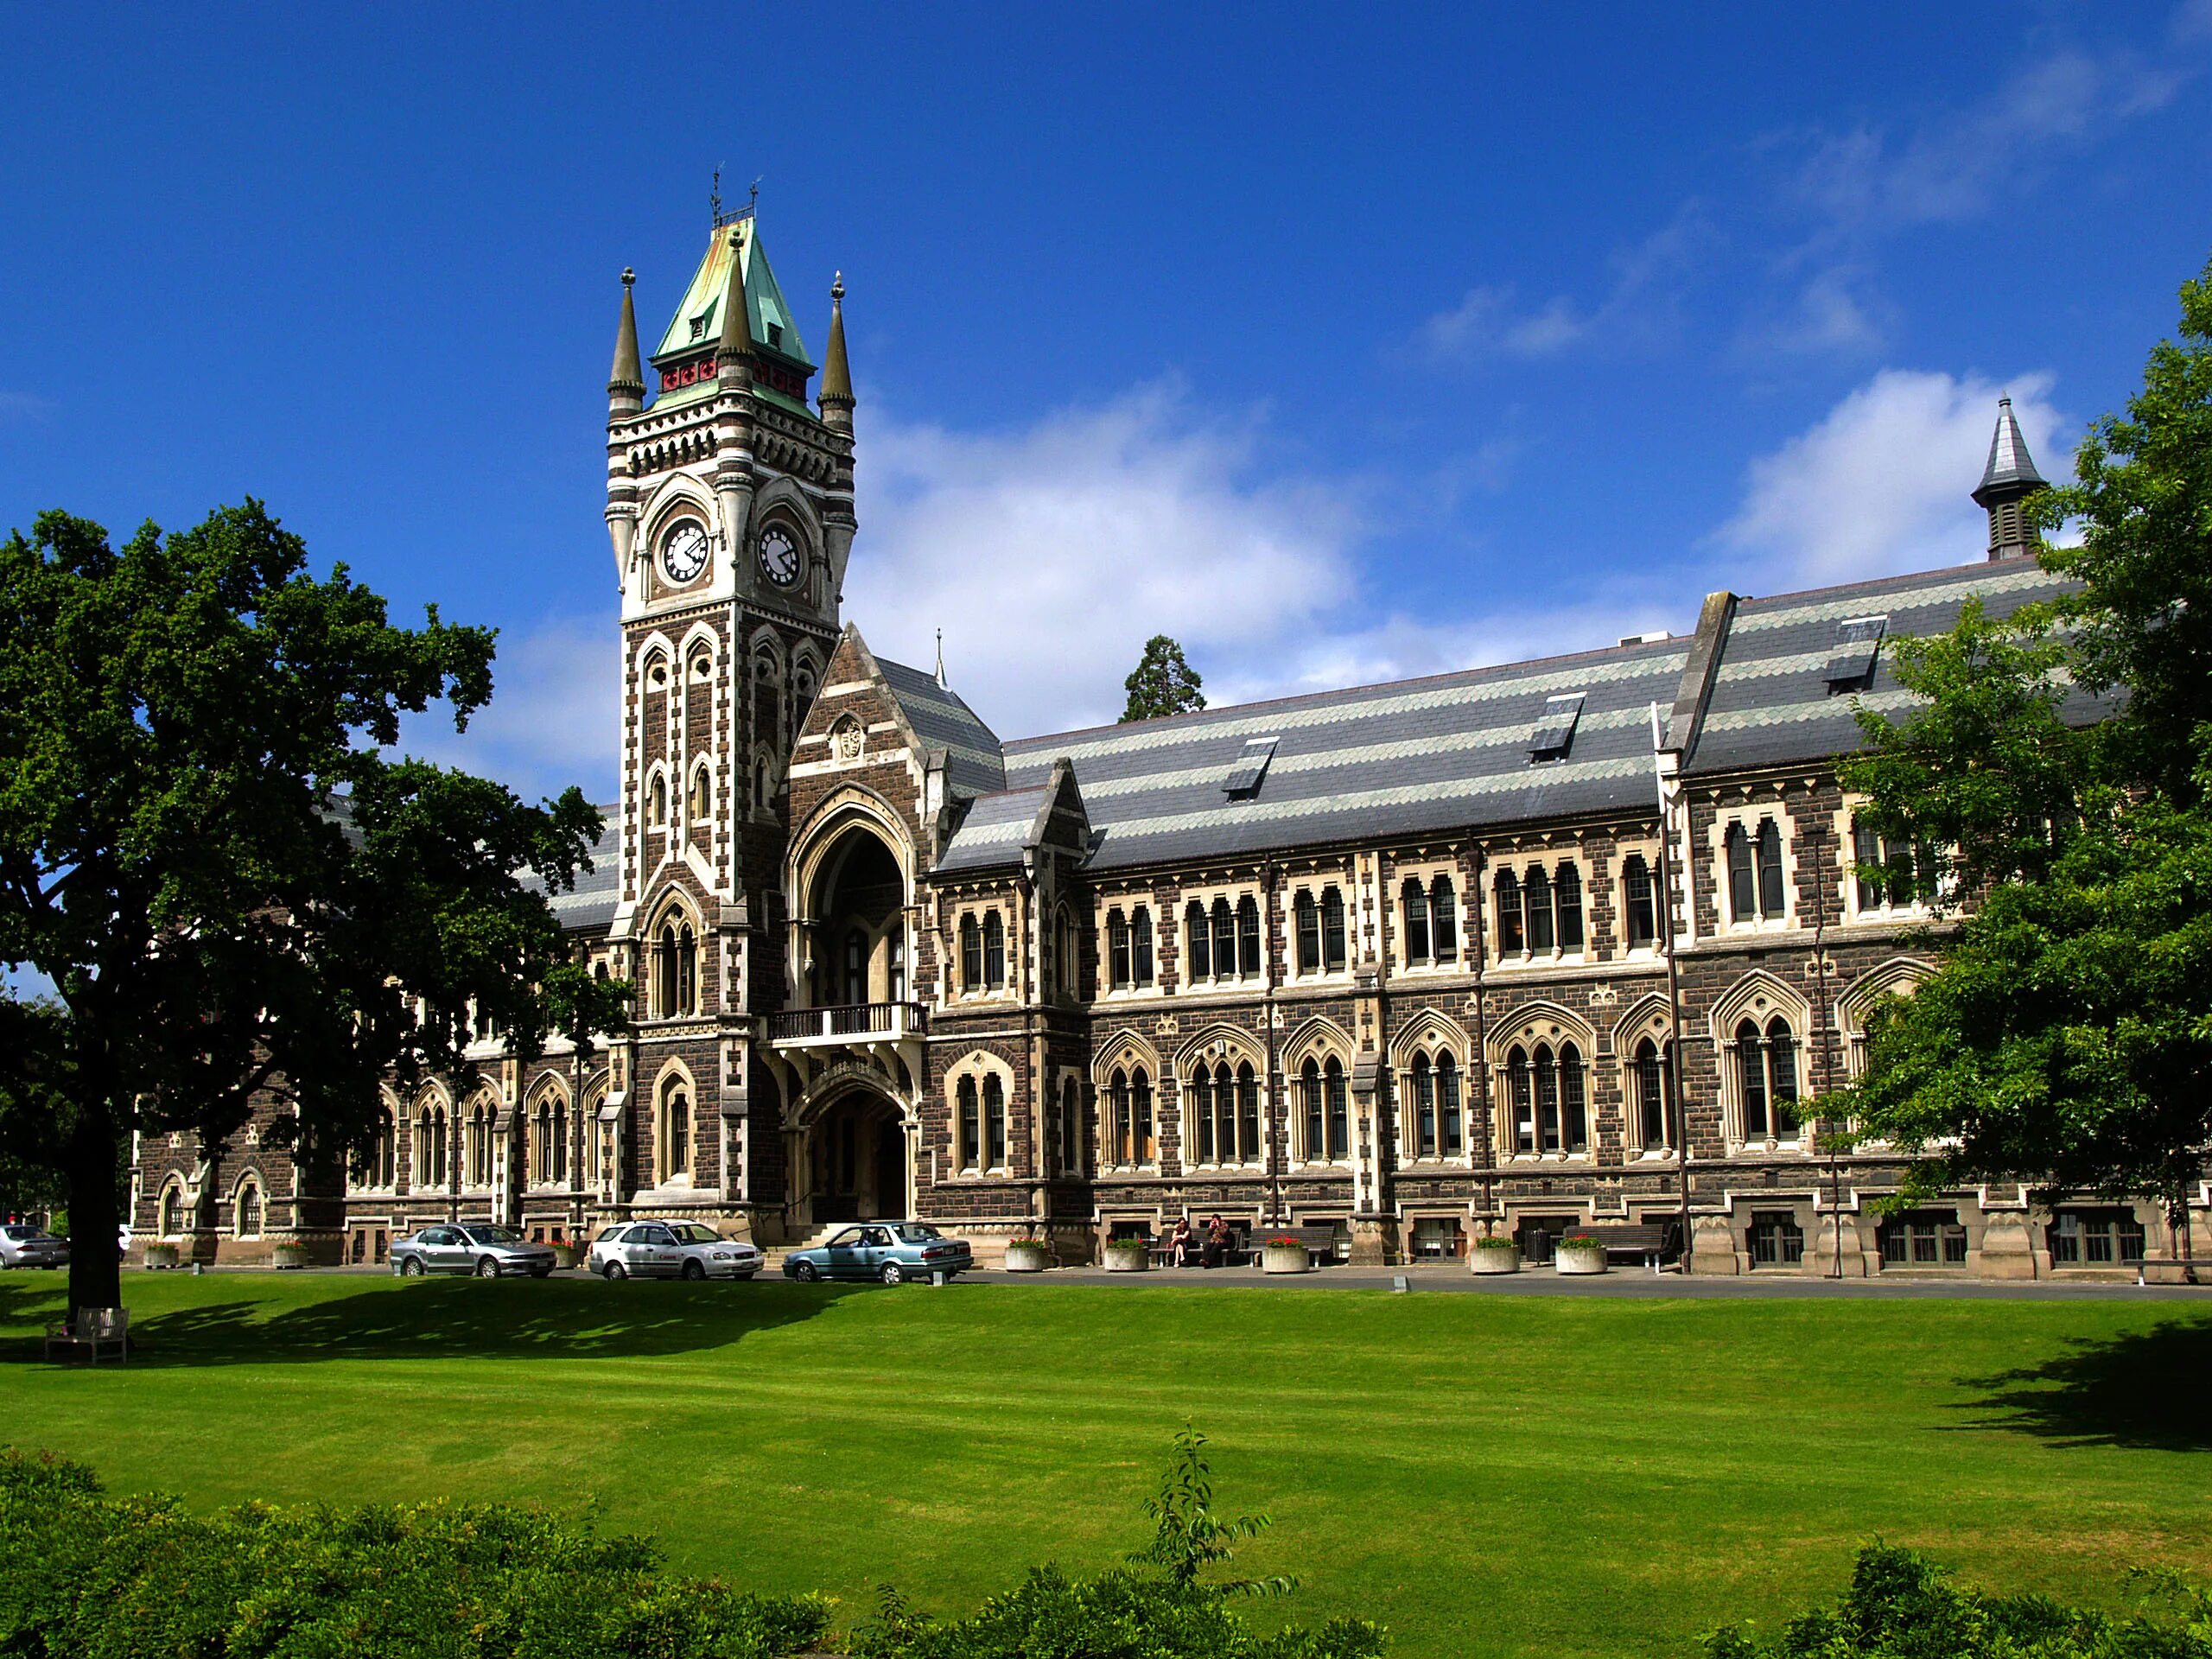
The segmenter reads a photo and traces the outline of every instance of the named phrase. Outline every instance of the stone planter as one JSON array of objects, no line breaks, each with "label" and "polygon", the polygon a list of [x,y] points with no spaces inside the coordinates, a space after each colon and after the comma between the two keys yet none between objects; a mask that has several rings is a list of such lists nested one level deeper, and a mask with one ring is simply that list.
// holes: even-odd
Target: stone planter
[{"label": "stone planter", "polygon": [[1008,1242],[1005,1250],[1004,1268],[1010,1273],[1033,1273],[1044,1271],[1054,1265],[1053,1258],[1047,1246],[1042,1243],[1031,1241]]},{"label": "stone planter", "polygon": [[1522,1254],[1517,1244],[1510,1241],[1501,1241],[1492,1243],[1478,1241],[1470,1251],[1471,1274],[1479,1276],[1516,1273],[1522,1266]]},{"label": "stone planter", "polygon": [[1265,1243],[1262,1249],[1262,1269],[1265,1274],[1300,1274],[1313,1271],[1311,1253],[1303,1243],[1284,1245]]},{"label": "stone planter", "polygon": [[309,1265],[308,1253],[305,1246],[296,1243],[280,1243],[273,1246],[271,1255],[271,1266],[279,1270],[296,1270],[304,1268]]},{"label": "stone planter", "polygon": [[1556,1249],[1554,1262],[1557,1272],[1562,1275],[1585,1275],[1602,1274],[1607,1270],[1605,1253],[1603,1246],[1574,1247],[1562,1243]]},{"label": "stone planter", "polygon": [[549,1245],[552,1252],[556,1269],[566,1269],[574,1268],[577,1262],[577,1252],[575,1247],[563,1243]]},{"label": "stone planter", "polygon": [[1104,1252],[1104,1265],[1106,1271],[1124,1273],[1146,1271],[1149,1266],[1147,1249],[1141,1245],[1108,1244]]},{"label": "stone planter", "polygon": [[150,1269],[174,1269],[179,1265],[180,1253],[178,1245],[173,1243],[153,1243],[145,1247],[143,1259],[144,1268]]}]

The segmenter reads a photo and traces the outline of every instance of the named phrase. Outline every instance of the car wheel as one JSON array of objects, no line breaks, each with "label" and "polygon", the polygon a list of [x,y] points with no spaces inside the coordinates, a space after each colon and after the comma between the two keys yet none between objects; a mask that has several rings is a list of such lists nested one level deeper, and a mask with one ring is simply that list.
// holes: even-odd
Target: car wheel
[{"label": "car wheel", "polygon": [[608,1261],[603,1270],[604,1276],[607,1282],[613,1283],[625,1280],[628,1276],[626,1268],[619,1261]]},{"label": "car wheel", "polygon": [[681,1277],[687,1281],[702,1280],[707,1276],[704,1265],[695,1259],[685,1261],[681,1271]]},{"label": "car wheel", "polygon": [[475,1277],[492,1278],[500,1276],[501,1270],[499,1263],[493,1258],[487,1256],[480,1260],[475,1269]]},{"label": "car wheel", "polygon": [[793,1265],[793,1276],[802,1282],[814,1282],[819,1275],[817,1268],[811,1262],[801,1261]]},{"label": "car wheel", "polygon": [[897,1285],[904,1281],[906,1274],[899,1263],[893,1262],[885,1262],[880,1271],[880,1278],[885,1285]]},{"label": "car wheel", "polygon": [[404,1260],[399,1269],[403,1277],[412,1277],[422,1276],[425,1271],[423,1264],[418,1258],[410,1257]]}]

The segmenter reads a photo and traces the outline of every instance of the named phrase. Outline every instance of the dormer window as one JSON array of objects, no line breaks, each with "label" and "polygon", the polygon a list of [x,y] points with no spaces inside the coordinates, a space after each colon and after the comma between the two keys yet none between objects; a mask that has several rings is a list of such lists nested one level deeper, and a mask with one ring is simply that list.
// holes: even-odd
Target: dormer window
[{"label": "dormer window", "polygon": [[717,302],[710,303],[705,310],[690,320],[690,341],[696,342],[704,340],[713,325],[718,305]]},{"label": "dormer window", "polygon": [[1840,624],[1837,639],[1822,672],[1831,694],[1859,692],[1870,688],[1878,651],[1886,632],[1886,614],[1848,620]]},{"label": "dormer window", "polygon": [[1249,739],[1223,782],[1224,792],[1232,798],[1249,798],[1256,795],[1279,740],[1274,736]]},{"label": "dormer window", "polygon": [[1571,746],[1583,702],[1582,694],[1571,694],[1548,697],[1529,739],[1529,754],[1531,764],[1565,760]]}]

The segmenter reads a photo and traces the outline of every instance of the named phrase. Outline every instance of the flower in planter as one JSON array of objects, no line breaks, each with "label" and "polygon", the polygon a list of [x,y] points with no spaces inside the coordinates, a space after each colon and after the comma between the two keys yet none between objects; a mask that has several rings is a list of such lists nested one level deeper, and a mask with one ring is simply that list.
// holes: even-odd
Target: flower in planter
[{"label": "flower in planter", "polygon": [[1569,1235],[1561,1239],[1560,1247],[1564,1249],[1596,1249],[1603,1248],[1601,1240],[1585,1235]]},{"label": "flower in planter", "polygon": [[1266,1245],[1270,1248],[1293,1249],[1304,1247],[1304,1240],[1293,1236],[1277,1236],[1265,1240]]},{"label": "flower in planter", "polygon": [[1510,1237],[1484,1236],[1474,1241],[1476,1249],[1490,1250],[1517,1250],[1519,1246],[1516,1241]]}]

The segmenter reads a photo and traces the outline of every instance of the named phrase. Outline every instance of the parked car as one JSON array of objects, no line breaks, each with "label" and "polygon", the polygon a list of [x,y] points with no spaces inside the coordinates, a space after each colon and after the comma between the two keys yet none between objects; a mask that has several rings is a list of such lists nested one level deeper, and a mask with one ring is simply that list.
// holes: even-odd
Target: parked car
[{"label": "parked car", "polygon": [[732,1278],[748,1281],[760,1270],[763,1258],[759,1248],[747,1241],[724,1238],[701,1223],[643,1221],[618,1225],[603,1231],[588,1252],[588,1267],[613,1282],[630,1277]]},{"label": "parked car", "polygon": [[71,1258],[68,1243],[27,1223],[0,1225],[0,1268],[67,1267]]},{"label": "parked car", "polygon": [[912,1222],[861,1224],[844,1229],[823,1245],[791,1252],[782,1263],[785,1276],[805,1281],[823,1278],[874,1278],[889,1285],[942,1273],[948,1278],[973,1267],[972,1249],[965,1241],[947,1238],[931,1224]]},{"label": "parked car", "polygon": [[550,1247],[526,1241],[511,1227],[473,1223],[430,1225],[391,1244],[391,1271],[402,1276],[417,1276],[429,1273],[470,1274],[486,1278],[522,1274],[542,1279],[552,1271],[556,1259]]}]

